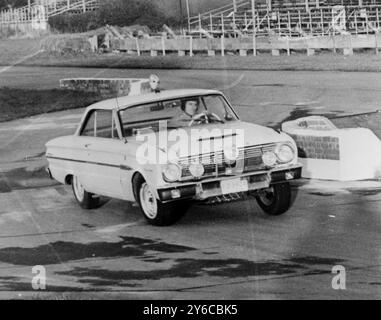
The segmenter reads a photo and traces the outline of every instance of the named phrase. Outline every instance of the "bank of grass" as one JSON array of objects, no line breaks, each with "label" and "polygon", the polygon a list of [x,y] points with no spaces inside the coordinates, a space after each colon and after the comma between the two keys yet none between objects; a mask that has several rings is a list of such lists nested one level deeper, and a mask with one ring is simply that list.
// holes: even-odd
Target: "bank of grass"
[{"label": "bank of grass", "polygon": [[8,121],[28,117],[35,115],[65,110],[85,107],[102,99],[101,97],[92,93],[86,93],[71,91],[57,89],[51,90],[31,90],[7,88],[0,88],[0,122]]},{"label": "bank of grass", "polygon": [[176,52],[163,56],[151,57],[147,52],[140,56],[123,53],[96,54],[90,53],[72,54],[68,53],[63,55],[44,52],[38,53],[40,49],[43,38],[36,39],[0,40],[0,66],[9,65],[38,66],[80,67],[134,69],[195,69],[206,70],[210,69],[225,70],[268,70],[311,71],[338,71],[381,72],[381,55],[376,55],[373,49],[357,51],[353,56],[345,56],[340,52],[322,51],[313,56],[308,57],[304,52],[294,52],[289,56],[284,52],[279,57],[273,56],[267,52],[259,52],[257,56],[250,54],[244,58],[227,51],[225,56],[218,55],[214,57],[208,57],[205,53],[192,56],[179,57]]},{"label": "bank of grass", "polygon": [[103,68],[136,69],[174,69],[221,70],[250,70],[277,71],[281,70],[294,71],[335,71],[358,72],[381,72],[381,56],[370,53],[362,53],[348,57],[339,54],[325,53],[317,55],[313,57],[308,57],[299,53],[290,56],[284,55],[277,57],[273,57],[269,54],[265,53],[257,57],[252,56],[242,57],[235,55],[231,55],[211,57],[204,55],[178,57],[177,54],[170,54],[165,56],[153,57],[147,55],[137,56],[133,56],[125,54],[104,54],[54,55],[45,53],[41,53],[20,63],[20,65],[29,66],[76,67]]},{"label": "bank of grass", "polygon": [[20,39],[14,40],[4,39],[0,39],[0,64],[4,66],[5,65],[12,65],[16,63],[21,63],[25,61],[26,63],[31,62],[30,57],[39,52],[41,48],[41,44],[40,43],[41,39]]}]

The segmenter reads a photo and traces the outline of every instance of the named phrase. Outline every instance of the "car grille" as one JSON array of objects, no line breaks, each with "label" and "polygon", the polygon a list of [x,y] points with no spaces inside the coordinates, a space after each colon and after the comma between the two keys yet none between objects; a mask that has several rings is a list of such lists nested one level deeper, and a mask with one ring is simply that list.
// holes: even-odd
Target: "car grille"
[{"label": "car grille", "polygon": [[226,175],[226,169],[230,167],[232,169],[232,173],[238,173],[236,174],[266,169],[261,156],[266,152],[270,151],[275,152],[276,144],[265,144],[267,145],[252,146],[246,147],[239,150],[239,155],[235,166],[230,166],[225,160],[223,152],[221,151],[214,153],[209,153],[196,156],[193,156],[180,159],[179,164],[182,169],[182,179],[188,179],[192,178],[189,168],[192,163],[202,163],[205,168],[205,172],[202,178]]}]

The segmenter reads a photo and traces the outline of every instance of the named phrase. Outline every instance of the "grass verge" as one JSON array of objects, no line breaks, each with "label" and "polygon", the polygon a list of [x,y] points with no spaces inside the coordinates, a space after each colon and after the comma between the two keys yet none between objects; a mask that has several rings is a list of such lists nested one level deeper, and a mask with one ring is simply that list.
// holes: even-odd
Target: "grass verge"
[{"label": "grass verge", "polygon": [[8,121],[40,114],[71,109],[86,107],[98,101],[102,100],[102,97],[94,94],[56,89],[52,90],[31,90],[7,88],[0,88],[0,122]]},{"label": "grass verge", "polygon": [[347,71],[370,72],[381,72],[381,55],[376,55],[372,49],[358,51],[352,56],[345,56],[341,53],[335,54],[329,51],[322,51],[313,56],[308,56],[301,52],[292,52],[289,57],[284,53],[277,57],[265,52],[261,52],[256,56],[250,54],[246,57],[241,57],[228,51],[224,57],[219,55],[212,57],[198,53],[192,57],[188,56],[180,57],[174,52],[165,56],[152,57],[146,52],[142,56],[130,55],[123,53],[95,54],[90,53],[72,54],[68,53],[64,55],[44,52],[31,56],[40,50],[41,42],[44,38],[34,39],[4,40],[0,41],[0,65],[9,65],[38,66],[81,67],[135,69],[195,69],[206,70],[210,69],[225,70],[268,70],[311,71]]}]

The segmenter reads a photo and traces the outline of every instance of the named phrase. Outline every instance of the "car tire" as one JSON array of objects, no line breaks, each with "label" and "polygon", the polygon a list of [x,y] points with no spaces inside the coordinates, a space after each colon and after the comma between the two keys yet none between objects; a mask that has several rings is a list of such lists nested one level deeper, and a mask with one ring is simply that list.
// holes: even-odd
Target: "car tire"
[{"label": "car tire", "polygon": [[99,197],[95,197],[94,194],[87,192],[82,185],[78,177],[74,175],[71,182],[74,196],[79,205],[84,209],[94,209],[99,207],[100,201]]},{"label": "car tire", "polygon": [[288,211],[291,205],[291,186],[287,181],[286,183],[274,184],[269,188],[261,191],[256,195],[256,199],[258,204],[264,212],[270,215],[276,216],[281,215]]},{"label": "car tire", "polygon": [[184,216],[190,205],[188,202],[179,201],[168,203],[163,203],[156,198],[155,194],[150,186],[146,182],[141,176],[135,182],[136,192],[135,190],[136,199],[143,215],[149,224],[156,226],[168,226],[172,225],[180,220]]}]

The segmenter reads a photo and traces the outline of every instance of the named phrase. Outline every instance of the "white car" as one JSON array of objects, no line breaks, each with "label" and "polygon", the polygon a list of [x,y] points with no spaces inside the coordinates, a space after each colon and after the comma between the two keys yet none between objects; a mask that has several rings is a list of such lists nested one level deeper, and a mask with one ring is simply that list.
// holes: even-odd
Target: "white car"
[{"label": "white car", "polygon": [[61,183],[71,185],[76,199],[83,209],[93,209],[99,206],[99,196],[137,202],[148,222],[154,225],[165,226],[177,222],[194,202],[219,203],[248,198],[252,195],[267,214],[274,215],[285,213],[291,207],[291,190],[289,181],[301,178],[302,167],[298,162],[297,148],[293,139],[286,134],[269,128],[241,121],[224,95],[220,91],[187,89],[156,92],[107,100],[89,106],[84,113],[82,120],[74,135],[57,138],[46,144],[50,176]]}]

